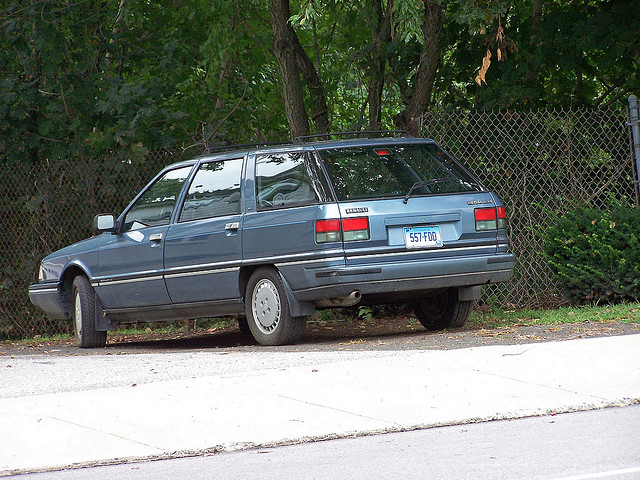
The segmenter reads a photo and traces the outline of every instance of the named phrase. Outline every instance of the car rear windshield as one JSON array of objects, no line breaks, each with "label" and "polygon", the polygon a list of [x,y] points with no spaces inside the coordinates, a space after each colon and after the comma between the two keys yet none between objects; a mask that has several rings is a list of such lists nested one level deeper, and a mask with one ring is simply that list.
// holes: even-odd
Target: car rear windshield
[{"label": "car rear windshield", "polygon": [[434,144],[422,144],[420,145],[402,145],[328,149],[319,151],[335,188],[338,199],[342,201],[383,197],[416,196],[457,193],[483,190],[482,186],[461,167],[451,156]]}]

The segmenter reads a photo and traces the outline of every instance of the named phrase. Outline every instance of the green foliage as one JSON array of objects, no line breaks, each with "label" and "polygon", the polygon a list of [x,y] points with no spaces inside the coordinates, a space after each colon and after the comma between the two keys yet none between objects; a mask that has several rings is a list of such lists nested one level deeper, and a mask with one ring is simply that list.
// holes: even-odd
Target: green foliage
[{"label": "green foliage", "polygon": [[608,210],[600,210],[584,205],[577,206],[563,215],[556,217],[555,225],[545,231],[542,235],[545,241],[544,254],[555,276],[568,298],[575,303],[585,303],[633,301],[640,299],[640,208],[630,208],[625,204],[611,200]]},{"label": "green foliage", "polygon": [[58,0],[16,1],[0,6],[0,154],[6,161],[38,163],[47,158],[79,157],[123,150],[197,145],[196,154],[209,144],[221,141],[241,142],[256,138],[260,140],[279,139],[287,121],[280,115],[281,103],[273,61],[269,53],[270,31],[268,12],[262,2],[228,0],[175,2],[171,0],[153,0],[142,2],[119,2],[62,2]]},{"label": "green foliage", "polygon": [[[288,137],[277,63],[271,52],[272,31],[267,1],[211,0],[123,2],[63,2],[59,0],[6,0],[0,7],[0,154],[4,161],[36,163],[51,159],[101,154],[111,151],[182,147],[198,152],[204,146],[221,142],[276,141]],[[640,87],[640,44],[636,41],[640,14],[636,0],[545,0],[542,18],[532,20],[532,1],[478,0],[444,1],[438,72],[428,108],[438,105],[450,107],[511,107],[622,104],[619,100]],[[394,118],[403,109],[414,88],[421,47],[426,3],[422,0],[379,0],[379,8],[391,11],[391,36],[380,49],[374,34],[379,21],[372,1],[318,0],[291,0],[292,24],[321,78],[333,131],[359,129],[368,126],[367,103],[374,55],[382,51],[386,59],[381,125],[393,128]],[[499,23],[515,46],[505,61],[497,61],[494,42]],[[488,47],[495,51],[483,85],[478,87],[473,80]],[[307,112],[312,102],[307,91]]]},{"label": "green foliage", "polygon": [[449,106],[472,106],[482,108],[504,107],[518,109],[534,107],[559,106],[565,107],[614,105],[623,110],[625,104],[619,100],[640,89],[640,44],[637,40],[640,11],[635,0],[563,0],[545,1],[542,18],[536,24],[532,17],[532,1],[517,0],[502,12],[502,24],[506,34],[514,43],[517,50],[510,53],[505,61],[498,61],[495,50],[486,78],[487,84],[480,87],[473,83],[474,71],[480,66],[489,40],[495,32],[497,21],[485,21],[486,31],[460,22],[465,16],[464,10],[477,2],[448,2],[447,7],[448,20],[444,26],[444,36],[450,40],[443,49],[443,58],[436,96],[439,103]]},{"label": "green foliage", "polygon": [[617,322],[629,324],[640,324],[640,303],[624,303],[610,306],[587,305],[576,307],[566,307],[554,309],[536,310],[532,309],[514,310],[506,310],[498,308],[493,308],[484,312],[478,311],[472,312],[467,326],[474,328],[499,328],[519,326],[552,325],[580,323]]},{"label": "green foliage", "polygon": [[368,322],[372,320],[373,316],[373,311],[371,307],[367,306],[360,306],[359,305],[357,318],[362,321]]}]

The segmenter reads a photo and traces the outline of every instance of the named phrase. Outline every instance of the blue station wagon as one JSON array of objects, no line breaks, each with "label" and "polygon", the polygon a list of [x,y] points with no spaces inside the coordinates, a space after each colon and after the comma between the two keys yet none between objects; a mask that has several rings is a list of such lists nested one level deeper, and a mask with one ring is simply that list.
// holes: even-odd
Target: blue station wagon
[{"label": "blue station wagon", "polygon": [[516,258],[508,250],[506,214],[502,201],[433,140],[409,137],[314,141],[301,140],[285,145],[245,147],[211,153],[164,168],[135,198],[119,217],[101,214],[93,222],[99,234],[50,254],[41,263],[38,282],[29,287],[30,300],[53,318],[72,320],[79,347],[98,347],[106,344],[106,332],[121,323],[237,315],[240,327],[265,346],[295,343],[303,333],[306,317],[317,309],[365,304],[403,303],[411,305],[419,321],[429,330],[463,326],[474,302],[480,297],[482,285],[510,279]]}]

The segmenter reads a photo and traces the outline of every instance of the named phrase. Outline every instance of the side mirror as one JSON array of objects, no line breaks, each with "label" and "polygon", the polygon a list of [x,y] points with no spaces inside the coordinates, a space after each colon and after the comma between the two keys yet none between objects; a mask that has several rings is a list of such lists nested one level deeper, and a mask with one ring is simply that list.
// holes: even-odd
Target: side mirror
[{"label": "side mirror", "polygon": [[105,232],[115,232],[116,230],[117,224],[115,215],[111,214],[99,214],[94,217],[94,230],[100,233]]}]

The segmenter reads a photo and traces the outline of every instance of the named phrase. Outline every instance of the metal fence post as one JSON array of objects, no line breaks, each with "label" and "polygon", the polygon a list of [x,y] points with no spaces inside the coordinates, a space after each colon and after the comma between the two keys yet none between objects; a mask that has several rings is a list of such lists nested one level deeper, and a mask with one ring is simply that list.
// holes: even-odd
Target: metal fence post
[{"label": "metal fence post", "polygon": [[640,206],[640,123],[639,114],[638,99],[635,95],[631,95],[628,99],[630,118],[630,123],[628,124],[631,128],[635,162],[636,178],[636,190],[638,194],[638,202]]}]

